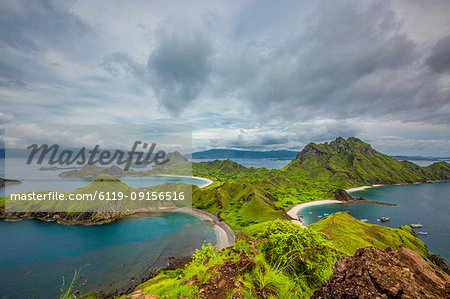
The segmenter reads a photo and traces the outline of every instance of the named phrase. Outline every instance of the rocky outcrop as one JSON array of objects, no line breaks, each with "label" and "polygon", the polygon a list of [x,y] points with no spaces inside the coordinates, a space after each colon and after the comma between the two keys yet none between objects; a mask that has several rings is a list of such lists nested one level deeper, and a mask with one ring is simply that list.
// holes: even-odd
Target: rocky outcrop
[{"label": "rocky outcrop", "polygon": [[29,219],[36,219],[44,221],[53,221],[57,222],[61,224],[72,225],[76,224],[91,225],[96,225],[110,223],[115,221],[125,216],[132,214],[131,212],[79,212],[75,213],[59,212],[6,212],[2,209],[0,209],[0,217],[8,220],[9,221],[17,221]]},{"label": "rocky outcrop", "polygon": [[[239,255],[239,259],[237,262],[230,259],[224,259],[222,264],[221,264],[207,271],[213,271],[217,273],[210,278],[207,282],[198,284],[199,291],[198,294],[198,298],[203,299],[210,298],[223,299],[227,298],[227,294],[233,289],[243,287],[243,283],[236,279],[239,276],[249,272],[254,268],[255,264],[254,260],[248,256],[246,252],[242,250]],[[244,296],[236,291],[232,298],[241,298]],[[196,281],[192,283],[197,283]]]},{"label": "rocky outcrop", "polygon": [[0,177],[0,187],[3,186],[8,185],[19,184],[22,182],[19,180],[13,180],[7,179]]},{"label": "rocky outcrop", "polygon": [[348,194],[347,191],[341,189],[337,189],[334,193],[335,199],[344,202],[352,202],[356,201],[361,202],[372,204],[385,205],[391,206],[395,206],[396,204],[391,203],[387,202],[383,202],[370,200],[364,199],[363,197],[355,198]]},{"label": "rocky outcrop", "polygon": [[343,201],[353,201],[356,199],[353,197],[344,190],[340,189],[337,189],[334,194],[336,200]]},{"label": "rocky outcrop", "polygon": [[299,159],[302,160],[306,159],[307,156],[311,155],[315,156],[322,155],[326,155],[327,153],[322,151],[318,149],[316,144],[312,143],[310,143],[306,146],[305,146],[303,150],[297,154],[295,159]]},{"label": "rocky outcrop", "polygon": [[358,249],[354,255],[337,262],[334,267],[333,272],[328,281],[315,291],[312,298],[450,298],[450,276],[439,269],[432,266],[426,261],[416,252],[406,248],[401,248],[395,251],[391,247],[384,250],[374,247],[363,247]]}]

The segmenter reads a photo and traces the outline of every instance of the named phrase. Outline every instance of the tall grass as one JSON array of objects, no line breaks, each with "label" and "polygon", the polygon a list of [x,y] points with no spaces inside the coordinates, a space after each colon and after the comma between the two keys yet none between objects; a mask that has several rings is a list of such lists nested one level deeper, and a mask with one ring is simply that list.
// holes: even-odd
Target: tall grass
[{"label": "tall grass", "polygon": [[59,299],[70,299],[77,298],[76,294],[81,293],[80,289],[86,282],[86,280],[77,284],[77,280],[79,280],[79,276],[78,271],[75,271],[72,279],[69,285],[66,286],[66,281],[64,276],[63,275],[63,280],[62,285],[60,289],[61,295],[60,293]]}]

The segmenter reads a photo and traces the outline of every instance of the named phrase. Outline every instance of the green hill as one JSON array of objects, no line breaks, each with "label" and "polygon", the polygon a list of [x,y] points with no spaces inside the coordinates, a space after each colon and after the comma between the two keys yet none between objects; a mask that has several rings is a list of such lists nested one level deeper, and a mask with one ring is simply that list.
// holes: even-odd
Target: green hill
[{"label": "green hill", "polygon": [[404,246],[417,252],[424,258],[429,261],[430,254],[427,249],[426,245],[418,238],[416,234],[409,226],[405,225],[401,226],[397,229],[362,222],[354,218],[347,212],[339,212],[326,217],[318,222],[312,224],[307,228],[317,231],[321,231],[327,235],[337,249],[350,255],[354,254],[359,247],[374,246],[383,249],[390,247],[397,249]]},{"label": "green hill", "polygon": [[243,228],[252,224],[279,218],[287,218],[285,210],[299,203],[321,199],[334,199],[334,191],[339,188],[344,189],[351,187],[373,184],[385,184],[421,182],[432,180],[447,180],[450,176],[450,165],[445,162],[439,162],[426,167],[420,167],[413,163],[406,161],[399,161],[391,157],[378,152],[369,145],[356,138],[351,137],[347,139],[339,138],[329,143],[319,144],[310,143],[301,151],[291,163],[281,170],[268,170],[264,168],[248,168],[229,160],[196,163],[192,163],[194,175],[213,179],[216,183],[212,186],[205,189],[195,189],[193,196],[193,203],[196,208],[203,209],[220,216],[235,228]]},{"label": "green hill", "polygon": [[[192,298],[244,298],[231,295],[240,293],[247,298],[309,298],[312,294],[333,272],[335,262],[344,258],[346,254],[353,255],[357,247],[366,246],[374,246],[380,248],[392,247],[396,249],[400,247],[405,247],[416,251],[428,260],[430,254],[423,242],[418,239],[412,229],[405,227],[394,229],[364,223],[345,213],[336,213],[305,229],[288,221],[276,220],[253,225],[245,230],[247,234],[240,232],[237,236],[236,244],[216,252],[212,246],[203,246],[182,269],[159,271],[156,276],[136,287],[142,294],[152,294],[170,298],[177,298],[181,296]],[[130,295],[122,295],[124,299]]]},{"label": "green hill", "polygon": [[297,154],[296,158],[282,170],[289,176],[295,176],[324,182],[337,184],[344,187],[373,184],[388,184],[401,183],[424,182],[430,180],[447,180],[450,176],[450,165],[445,162],[439,162],[427,167],[420,167],[410,162],[404,161],[399,161],[391,157],[374,150],[370,145],[354,137],[351,137],[347,139],[339,138],[329,143],[320,144],[310,143],[303,150]]}]

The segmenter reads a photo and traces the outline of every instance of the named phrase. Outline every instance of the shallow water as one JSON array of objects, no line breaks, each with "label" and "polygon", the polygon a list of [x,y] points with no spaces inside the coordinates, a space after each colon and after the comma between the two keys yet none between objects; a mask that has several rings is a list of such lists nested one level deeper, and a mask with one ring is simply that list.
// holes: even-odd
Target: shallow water
[{"label": "shallow water", "polygon": [[[323,218],[324,214],[330,214],[341,211],[349,211],[354,218],[361,219],[368,219],[369,223],[381,225],[396,228],[401,225],[409,225],[413,223],[420,223],[424,227],[413,229],[417,232],[428,232],[428,235],[417,235],[423,241],[424,241],[430,251],[441,255],[450,261],[450,183],[436,183],[432,184],[415,184],[399,186],[386,186],[368,189],[352,193],[352,196],[357,197],[362,196],[367,199],[385,202],[389,202],[397,204],[396,206],[390,206],[361,203],[356,203],[347,205],[337,204],[329,204],[310,207],[301,210],[299,214],[307,225],[318,221]],[[390,222],[379,222],[376,220],[383,216],[390,217]]]},{"label": "shallow water", "polygon": [[39,298],[56,298],[59,294],[63,276],[70,281],[76,269],[82,277],[81,282],[86,280],[83,291],[120,289],[127,287],[132,280],[150,269],[154,270],[167,264],[169,256],[189,256],[205,242],[217,244],[217,236],[213,227],[196,216],[184,213],[167,213],[165,214],[140,214],[124,218],[114,223],[94,226],[73,225],[69,226],[35,220],[25,220],[17,222],[0,221],[0,245],[3,250],[0,256],[0,298],[22,298],[35,296]]}]

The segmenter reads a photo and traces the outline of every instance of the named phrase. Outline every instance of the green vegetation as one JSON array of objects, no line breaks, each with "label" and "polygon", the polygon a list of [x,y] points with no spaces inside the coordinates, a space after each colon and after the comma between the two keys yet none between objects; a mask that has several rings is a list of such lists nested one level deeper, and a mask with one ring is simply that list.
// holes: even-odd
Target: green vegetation
[{"label": "green vegetation", "polygon": [[253,239],[240,232],[235,245],[216,252],[213,246],[203,246],[201,251],[197,251],[192,260],[184,269],[162,271],[155,277],[137,287],[145,293],[159,295],[163,298],[178,298],[178,296],[195,297],[201,289],[216,288],[215,284],[210,287],[209,283],[216,280],[220,272],[224,279],[236,281],[232,284],[227,286],[223,291],[229,296],[238,290],[248,298],[305,298],[310,296],[316,287],[328,279],[334,263],[343,256],[335,250],[325,234],[311,230],[303,230],[297,226],[287,221],[276,220],[272,222],[254,226],[259,228]]},{"label": "green vegetation", "polygon": [[[147,294],[159,295],[163,298],[196,297],[201,293],[215,299],[219,293],[229,298],[237,291],[249,298],[308,298],[319,285],[327,280],[336,261],[347,255],[353,255],[358,248],[363,246],[390,247],[407,247],[417,252],[430,262],[430,255],[424,243],[418,239],[413,230],[405,225],[395,229],[365,223],[353,218],[347,213],[335,213],[304,229],[290,222],[286,210],[299,203],[316,200],[334,198],[334,190],[364,185],[419,182],[431,180],[448,180],[450,176],[450,165],[443,161],[424,168],[406,161],[399,161],[378,152],[357,138],[338,138],[330,143],[320,144],[309,143],[294,160],[281,170],[268,170],[264,168],[248,168],[229,160],[197,163],[189,162],[178,153],[173,153],[169,162],[148,171],[124,171],[113,167],[107,169],[89,165],[82,169],[65,172],[67,176],[80,176],[99,175],[96,180],[73,193],[92,193],[96,191],[143,191],[128,186],[113,176],[131,175],[140,176],[159,174],[182,174],[192,169],[192,175],[213,179],[216,183],[203,189],[185,184],[169,184],[171,188],[192,188],[192,207],[208,211],[225,220],[234,230],[246,232],[239,234],[235,245],[217,252],[213,246],[205,246],[193,256],[192,261],[182,269],[161,271],[154,277],[136,288]],[[107,213],[87,213],[82,211],[74,214],[77,219],[103,219]],[[158,191],[165,185],[145,189]],[[4,206],[4,197],[0,202],[0,207]]]},{"label": "green vegetation", "polygon": [[88,176],[106,173],[122,176],[128,175],[141,176],[160,174],[186,174],[192,170],[192,175],[213,179],[215,184],[205,189],[193,188],[193,206],[208,211],[221,217],[236,229],[242,229],[249,225],[277,219],[289,219],[285,211],[298,203],[322,199],[333,199],[335,190],[372,184],[406,183],[433,180],[447,180],[450,176],[450,165],[443,161],[424,168],[406,161],[400,161],[376,151],[368,144],[352,137],[347,139],[339,138],[329,143],[319,144],[310,143],[300,152],[294,160],[281,170],[268,170],[264,168],[248,168],[230,160],[195,163],[190,162],[177,152],[169,154],[169,162],[148,171],[139,171],[131,170],[127,172],[112,167],[105,169],[90,164],[81,170],[74,170],[60,174],[64,176]]},{"label": "green vegetation", "polygon": [[425,244],[419,239],[414,231],[407,225],[401,226],[397,229],[366,223],[360,221],[354,218],[347,212],[339,212],[326,217],[320,221],[310,225],[308,229],[324,232],[332,242],[335,248],[349,255],[353,255],[359,247],[374,246],[383,249],[390,247],[397,249],[401,247],[405,247],[413,250],[417,252],[425,259],[429,261],[429,253]]},{"label": "green vegetation", "polygon": [[300,152],[294,160],[281,170],[273,170],[248,168],[229,160],[197,163],[193,163],[193,175],[207,177],[219,182],[205,189],[193,188],[193,207],[206,210],[221,217],[236,229],[242,229],[249,225],[275,219],[288,218],[284,210],[302,202],[324,199],[334,199],[334,190],[372,184],[407,183],[434,180],[447,180],[450,176],[450,165],[445,162],[436,163],[426,167],[421,167],[406,161],[400,161],[376,151],[367,144],[356,138],[351,137],[347,139],[339,138],[329,143],[319,144],[310,143]]},{"label": "green vegetation", "polygon": [[61,293],[59,297],[59,299],[64,299],[77,298],[77,295],[81,293],[79,289],[84,285],[86,281],[80,282],[78,283],[79,278],[80,278],[77,271],[75,271],[74,275],[71,281],[70,281],[69,285],[66,285],[65,277],[63,275],[63,280],[61,290],[60,288]]},{"label": "green vegetation", "polygon": [[283,169],[287,175],[307,178],[327,183],[333,183],[342,188],[353,187],[358,185],[381,184],[408,183],[432,180],[445,180],[449,178],[450,170],[450,164],[443,162],[436,163],[427,167],[420,167],[410,162],[404,161],[399,161],[389,156],[382,154],[371,148],[371,146],[354,137],[351,137],[346,140],[342,138],[338,138],[330,143],[318,144],[310,143],[302,150],[292,162]]},{"label": "green vegetation", "polygon": [[[56,220],[63,223],[74,224],[74,223],[93,224],[106,223],[111,222],[123,216],[128,215],[134,211],[141,208],[150,209],[191,206],[192,185],[181,183],[166,183],[156,186],[150,186],[147,188],[133,188],[113,176],[105,174],[101,174],[87,185],[72,192],[62,193],[67,200],[16,200],[9,196],[0,198],[0,215],[9,219],[15,219],[34,218],[46,220]],[[157,195],[168,193],[172,197],[174,193],[179,194],[183,193],[183,200],[173,201],[159,199]],[[36,192],[27,192],[20,195],[23,196],[48,196],[49,191],[40,191]],[[153,192],[155,195],[156,200],[151,200]],[[14,212],[9,211],[26,211],[26,213]],[[81,197],[82,200],[73,200]]]},{"label": "green vegetation", "polygon": [[[182,269],[162,271],[155,277],[135,288],[149,294],[153,294],[168,298],[178,298],[178,296],[194,297],[210,288],[220,288],[224,286],[228,298],[237,291],[249,298],[309,298],[317,287],[327,280],[336,261],[355,253],[356,249],[363,246],[375,246],[381,248],[394,247],[392,248],[406,247],[416,251],[428,260],[429,253],[425,246],[410,228],[404,227],[393,229],[364,223],[345,213],[336,213],[304,229],[288,221],[280,220],[270,221],[250,226],[245,229],[246,233],[239,233],[235,245],[216,252],[212,245],[204,246],[194,255],[192,261]],[[219,278],[234,281],[227,285],[221,282]],[[247,269],[242,271],[235,271],[233,267]]]}]

